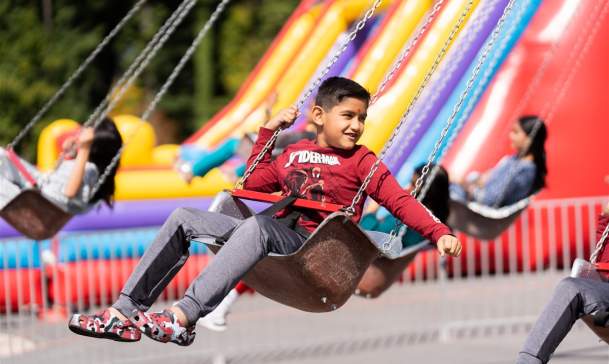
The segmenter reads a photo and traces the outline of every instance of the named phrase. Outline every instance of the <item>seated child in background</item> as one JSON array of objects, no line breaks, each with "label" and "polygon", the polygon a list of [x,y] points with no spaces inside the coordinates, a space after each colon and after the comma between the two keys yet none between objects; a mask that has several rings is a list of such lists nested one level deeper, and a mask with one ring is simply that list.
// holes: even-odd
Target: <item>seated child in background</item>
[{"label": "seated child in background", "polygon": [[[126,341],[138,341],[142,332],[154,340],[190,346],[194,339],[194,324],[213,310],[250,269],[270,253],[289,254],[299,250],[309,235],[330,214],[322,211],[285,209],[273,217],[253,216],[242,221],[219,213],[181,208],[173,212],[145,253],[126,283],[118,299],[111,307],[92,315],[74,314],[69,322],[69,328],[77,334]],[[291,145],[275,160],[267,153],[244,185],[246,189],[269,193],[280,191],[285,196],[295,196],[347,206],[353,199],[377,158],[366,146],[356,144],[363,132],[370,96],[364,88],[352,80],[333,76],[323,82],[316,96],[312,119],[318,130],[315,142],[303,140]],[[359,203],[355,205],[354,221],[359,222],[366,195],[370,195],[406,224],[437,245],[439,253],[459,256],[462,245],[438,219],[400,187],[382,162]],[[146,312],[186,261],[190,243],[193,239],[222,237],[231,232],[230,236],[222,248],[210,263],[190,285],[183,298],[171,307],[159,312]],[[248,163],[252,163],[277,128],[291,126],[299,113],[293,106],[281,112],[262,127]],[[294,219],[294,212],[301,213]]]},{"label": "seated child in background", "polygon": [[[34,166],[23,160],[20,161],[27,171],[36,181],[37,186],[45,197],[69,213],[77,214],[86,212],[99,201],[103,200],[111,207],[115,189],[114,179],[118,166],[114,168],[94,196],[90,195],[99,178],[122,146],[122,139],[112,119],[106,118],[95,128],[83,128],[77,137],[67,139],[63,146],[64,152],[69,154],[56,169],[47,174],[41,172]],[[0,147],[0,208],[2,208],[16,196],[20,191],[28,186],[28,181],[11,162],[5,150]]]},{"label": "seated child in background", "polygon": [[[482,174],[475,172],[470,173],[464,182],[460,184],[451,184],[451,199],[465,201],[474,201],[487,206],[498,207],[510,205],[531,195],[545,187],[545,178],[547,174],[545,143],[547,136],[547,132],[544,122],[536,116],[523,116],[514,123],[509,135],[512,147],[517,151],[514,155],[506,156],[500,160],[494,168]],[[531,136],[535,129],[535,136]]]},{"label": "seated child in background", "polygon": [[[438,170],[435,177],[432,181],[428,191],[422,200],[421,203],[431,211],[438,219],[444,223],[447,221],[449,213],[449,179],[447,171],[441,166],[437,166]],[[395,228],[396,222],[396,218],[392,215],[383,218],[379,218],[376,213],[379,206],[375,204],[367,209],[368,213],[364,214],[360,223],[363,229],[367,230],[380,231],[385,233],[389,233]],[[408,229],[402,238],[402,244],[403,248],[415,245],[424,240],[422,236],[411,229]],[[405,189],[409,194],[415,187],[415,183],[420,176],[425,165],[424,164],[417,167],[413,174],[410,185]],[[425,185],[435,165],[431,163],[429,171],[422,183],[421,188]]]}]

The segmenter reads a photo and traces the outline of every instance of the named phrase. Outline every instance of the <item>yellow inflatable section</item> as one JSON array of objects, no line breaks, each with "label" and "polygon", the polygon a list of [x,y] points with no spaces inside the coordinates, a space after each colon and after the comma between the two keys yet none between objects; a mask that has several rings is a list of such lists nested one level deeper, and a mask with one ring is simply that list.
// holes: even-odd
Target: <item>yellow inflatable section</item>
[{"label": "yellow inflatable section", "polygon": [[373,93],[376,92],[387,72],[389,71],[395,60],[412,36],[414,31],[432,5],[433,0],[422,0],[418,1],[402,1],[398,3],[380,34],[362,58],[360,63],[350,77],[365,87]]},{"label": "yellow inflatable section", "polygon": [[[121,159],[121,168],[116,177],[116,200],[172,198],[206,196],[211,196],[224,189],[232,187],[232,183],[226,180],[222,173],[217,169],[213,170],[204,178],[195,179],[192,184],[186,184],[171,167],[179,149],[179,145],[161,145],[155,147],[156,139],[153,128],[147,123],[132,115],[118,115],[113,118],[122,137],[127,143]],[[61,119],[52,123],[42,131],[38,144],[38,165],[41,170],[47,171],[53,169],[61,152],[60,142],[63,136],[79,129],[81,125],[73,120]]]},{"label": "yellow inflatable section", "polygon": [[260,69],[255,71],[252,82],[246,86],[246,89],[240,91],[236,99],[223,110],[218,118],[208,121],[214,124],[200,136],[196,135],[194,140],[188,140],[204,149],[210,149],[228,137],[243,120],[247,118],[254,109],[260,105],[272,90],[286,69],[298,54],[313,28],[322,10],[322,5],[317,5],[300,16],[291,24],[280,41],[260,66]]},{"label": "yellow inflatable section", "polygon": [[[380,151],[415,95],[423,80],[443,46],[450,33],[467,6],[469,0],[454,0],[445,4],[429,31],[416,50],[410,61],[397,77],[394,84],[383,95],[368,111],[368,117],[366,123],[366,131],[359,143],[365,145],[377,153]],[[459,30],[459,33],[465,25],[466,21],[473,12],[480,0],[474,0],[473,4]]]},{"label": "yellow inflatable section", "polygon": [[[262,120],[263,112],[260,102],[264,100],[260,95],[266,96],[270,91],[276,91],[279,97],[274,109],[274,112],[295,102],[305,87],[307,83],[314,75],[317,68],[326,57],[340,35],[345,32],[351,23],[358,20],[373,2],[369,0],[337,0],[328,6],[320,5],[315,8],[315,12],[323,11],[317,25],[311,24],[312,31],[308,35],[305,42],[297,48],[297,52],[293,54],[286,53],[282,56],[292,61],[286,70],[276,69],[272,79],[281,79],[274,89],[268,89],[266,93],[258,95],[258,103],[239,104],[238,109],[244,111],[236,117],[223,119],[196,141],[197,146],[207,149],[216,145],[230,136],[240,137],[245,133],[257,129]],[[376,11],[381,12],[394,1],[383,1]],[[267,85],[273,85],[273,82],[266,81]],[[285,42],[290,42],[289,37]],[[255,108],[249,108],[255,104]]]}]

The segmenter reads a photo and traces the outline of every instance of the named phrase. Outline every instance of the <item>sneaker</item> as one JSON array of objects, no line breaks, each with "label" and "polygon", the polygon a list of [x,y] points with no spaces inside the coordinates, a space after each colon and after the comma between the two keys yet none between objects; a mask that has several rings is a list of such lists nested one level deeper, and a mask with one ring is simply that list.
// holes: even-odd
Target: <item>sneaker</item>
[{"label": "sneaker", "polygon": [[180,325],[175,314],[167,309],[160,312],[151,313],[135,310],[132,316],[129,318],[140,331],[153,340],[165,343],[171,342],[181,346],[186,346],[191,345],[195,338],[194,325],[190,327],[186,328]]},{"label": "sneaker", "polygon": [[103,338],[125,342],[132,342],[139,341],[141,337],[141,332],[131,321],[127,320],[123,321],[119,317],[112,315],[108,309],[92,315],[78,314],[74,314],[69,321],[69,329],[76,334],[98,338]]},{"label": "sneaker", "polygon": [[226,317],[219,315],[212,315],[210,314],[202,318],[197,321],[197,324],[206,328],[213,331],[221,332],[226,331],[227,327],[226,322]]}]

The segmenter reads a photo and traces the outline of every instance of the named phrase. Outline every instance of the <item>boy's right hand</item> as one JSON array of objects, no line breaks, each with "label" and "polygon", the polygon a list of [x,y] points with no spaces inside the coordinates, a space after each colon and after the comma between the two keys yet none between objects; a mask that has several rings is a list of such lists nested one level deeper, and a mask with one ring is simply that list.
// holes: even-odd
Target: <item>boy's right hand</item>
[{"label": "boy's right hand", "polygon": [[291,126],[299,115],[299,110],[294,106],[290,107],[282,110],[273,118],[266,123],[264,127],[271,130],[275,130],[280,127],[287,128]]}]

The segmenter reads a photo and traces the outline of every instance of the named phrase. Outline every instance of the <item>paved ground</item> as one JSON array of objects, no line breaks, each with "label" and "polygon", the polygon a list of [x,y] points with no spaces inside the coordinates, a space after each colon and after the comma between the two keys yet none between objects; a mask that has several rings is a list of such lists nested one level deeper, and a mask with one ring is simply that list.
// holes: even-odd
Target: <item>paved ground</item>
[{"label": "paved ground", "polygon": [[[238,302],[230,319],[230,329],[224,333],[214,333],[199,329],[196,343],[187,348],[155,343],[145,338],[139,343],[127,344],[81,337],[70,333],[64,320],[57,323],[42,323],[35,318],[0,317],[0,363],[147,363],[152,362],[230,364],[239,363],[327,364],[366,363],[380,360],[384,364],[398,363],[489,364],[512,363],[530,326],[562,274],[547,274],[543,276],[486,279],[458,282],[398,286],[374,302],[355,297],[343,308],[331,314],[307,314],[275,304],[258,295],[245,297]],[[584,325],[577,325],[561,346],[552,363],[609,364],[609,348],[599,342]]]}]

